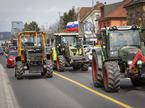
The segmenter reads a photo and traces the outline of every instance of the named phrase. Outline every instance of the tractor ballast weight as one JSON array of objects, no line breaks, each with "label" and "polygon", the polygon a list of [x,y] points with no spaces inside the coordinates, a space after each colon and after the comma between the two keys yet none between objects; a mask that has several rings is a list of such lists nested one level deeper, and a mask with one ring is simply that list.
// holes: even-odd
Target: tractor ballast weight
[{"label": "tractor ballast weight", "polygon": [[[111,28],[106,28],[102,30],[100,35],[101,37],[102,44],[100,50],[96,49],[94,49],[92,53],[93,57],[92,62],[92,72],[93,82],[94,86],[99,87],[104,87],[106,91],[110,92],[119,91],[120,87],[120,82],[121,76],[128,78],[130,78],[134,86],[141,86],[145,84],[145,48],[141,41],[140,31],[141,32],[143,31],[139,28],[135,26],[123,26],[117,27],[115,26]],[[101,72],[100,70],[101,68]]]},{"label": "tractor ballast weight", "polygon": [[56,65],[57,70],[60,71],[64,71],[65,67],[73,67],[74,70],[81,69],[84,71],[87,71],[88,69],[89,60],[87,56],[85,55],[83,47],[81,43],[83,42],[79,41],[78,34],[79,33],[55,33],[54,35],[55,37],[53,50],[52,57],[53,55],[53,60]]},{"label": "tractor ballast weight", "polygon": [[21,79],[22,78],[25,71],[29,71],[29,73],[41,73],[42,76],[48,77],[52,77],[53,75],[52,63],[50,57],[51,59],[51,54],[49,54],[46,50],[46,33],[42,32],[33,32],[27,31],[29,32],[22,32],[18,34],[18,56],[16,58],[15,75],[15,76],[17,79]]}]

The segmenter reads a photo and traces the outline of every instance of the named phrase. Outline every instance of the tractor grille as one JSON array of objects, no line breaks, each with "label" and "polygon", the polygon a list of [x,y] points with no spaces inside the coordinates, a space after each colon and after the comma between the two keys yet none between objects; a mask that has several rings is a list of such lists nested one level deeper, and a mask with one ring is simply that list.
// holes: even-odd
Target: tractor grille
[{"label": "tractor grille", "polygon": [[32,61],[42,61],[42,56],[43,58],[42,54],[38,54],[34,53],[35,54],[29,54],[29,60]]},{"label": "tractor grille", "polygon": [[43,56],[43,52],[42,49],[37,49],[39,48],[35,49],[29,49],[27,53],[27,55],[30,61],[42,61]]}]

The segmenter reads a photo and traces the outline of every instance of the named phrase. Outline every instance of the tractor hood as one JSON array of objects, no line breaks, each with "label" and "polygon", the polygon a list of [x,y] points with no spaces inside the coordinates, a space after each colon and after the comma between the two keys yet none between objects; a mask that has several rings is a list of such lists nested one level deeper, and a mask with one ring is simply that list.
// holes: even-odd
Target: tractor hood
[{"label": "tractor hood", "polygon": [[120,56],[123,61],[133,60],[134,56],[137,54],[140,49],[138,47],[132,46],[128,46],[121,48],[118,53],[119,53],[119,58]]}]

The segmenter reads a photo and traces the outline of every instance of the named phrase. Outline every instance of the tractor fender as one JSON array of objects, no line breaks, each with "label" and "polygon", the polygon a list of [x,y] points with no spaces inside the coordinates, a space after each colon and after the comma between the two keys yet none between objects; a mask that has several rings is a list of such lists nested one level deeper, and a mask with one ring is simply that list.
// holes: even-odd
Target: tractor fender
[{"label": "tractor fender", "polygon": [[53,61],[56,61],[57,57],[57,55],[56,48],[54,46],[52,49],[52,57]]},{"label": "tractor fender", "polygon": [[96,48],[92,50],[92,53],[95,53],[97,58],[98,58],[98,68],[101,69],[102,69],[103,62],[103,58],[102,49],[100,48]]}]

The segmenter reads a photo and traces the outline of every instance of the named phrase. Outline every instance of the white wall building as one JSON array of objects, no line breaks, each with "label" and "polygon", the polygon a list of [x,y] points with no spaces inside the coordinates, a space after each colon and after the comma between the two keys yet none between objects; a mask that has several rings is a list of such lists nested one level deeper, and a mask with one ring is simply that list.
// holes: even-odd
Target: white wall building
[{"label": "white wall building", "polygon": [[78,18],[80,22],[80,27],[79,25],[80,29],[80,32],[79,30],[80,35],[84,37],[85,39],[90,38],[96,38],[96,36],[98,32],[99,28],[99,24],[97,19],[99,19],[101,15],[100,9],[103,4],[98,2],[97,2],[95,6],[91,7],[84,7],[80,8],[80,10],[78,16],[80,18]]},{"label": "white wall building", "polygon": [[98,16],[99,18],[100,16],[100,10],[94,10],[91,12],[90,13],[87,17],[85,17],[83,21],[84,27],[84,34],[85,38],[97,37],[96,36],[96,35],[99,29],[98,21],[96,20]]}]

